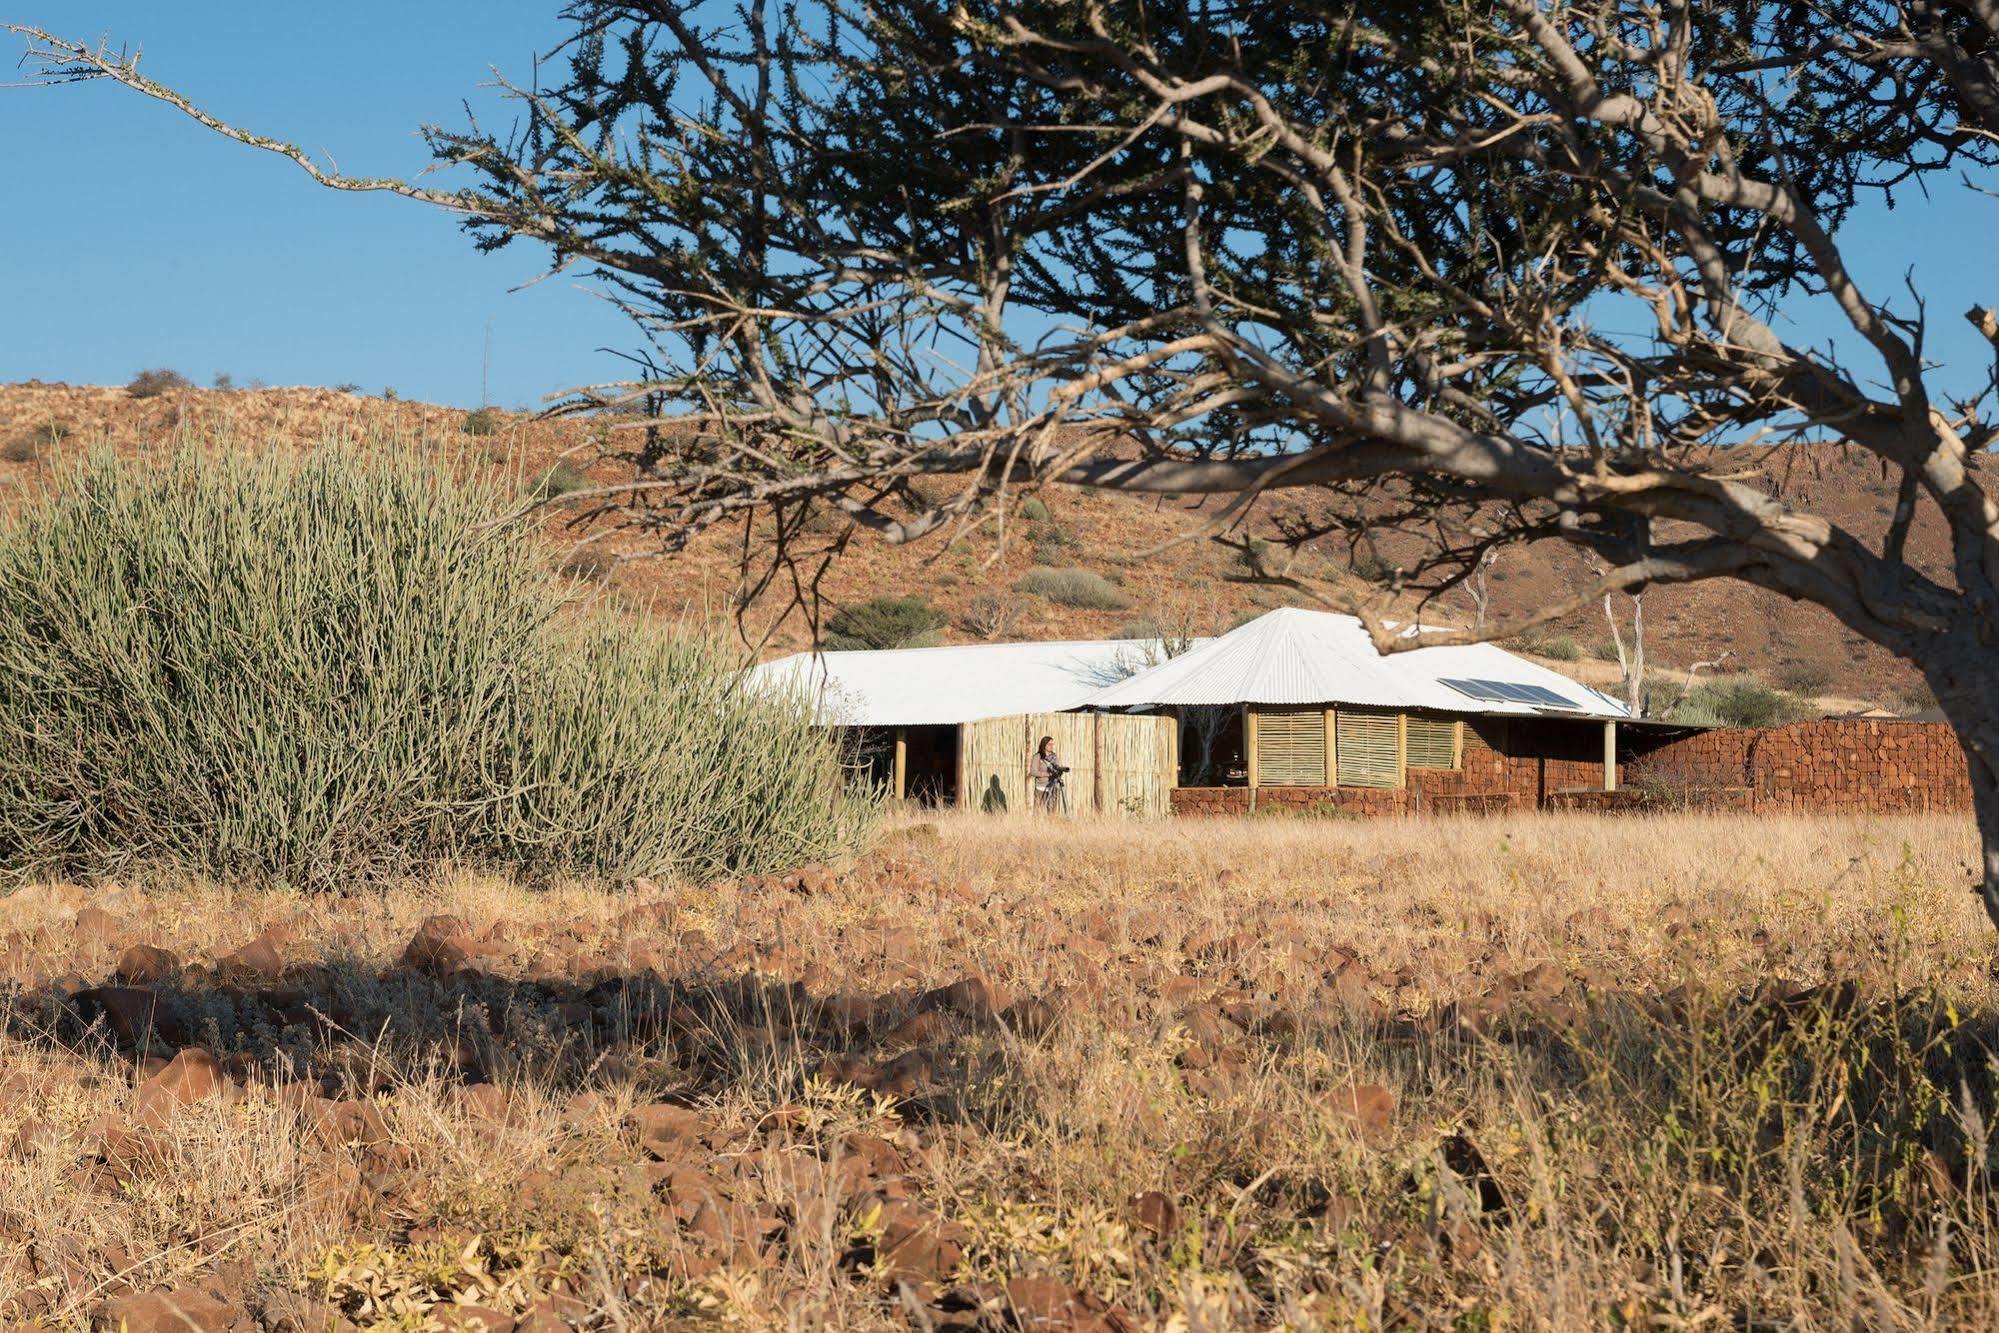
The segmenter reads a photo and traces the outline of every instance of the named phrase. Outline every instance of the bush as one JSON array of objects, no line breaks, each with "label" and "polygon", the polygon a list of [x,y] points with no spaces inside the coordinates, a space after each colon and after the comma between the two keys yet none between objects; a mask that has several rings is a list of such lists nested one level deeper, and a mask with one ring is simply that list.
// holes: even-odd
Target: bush
[{"label": "bush", "polygon": [[1913,685],[1900,692],[1897,698],[1904,713],[1913,714],[1935,709],[1938,705],[1938,700],[1934,690],[1927,681],[1919,680]]},{"label": "bush", "polygon": [[127,387],[128,394],[133,398],[144,399],[160,396],[168,393],[188,390],[193,387],[190,380],[178,371],[168,368],[154,368],[143,370],[133,377]]},{"label": "bush", "polygon": [[1834,673],[1829,666],[1819,662],[1801,661],[1788,664],[1779,672],[1778,681],[1784,689],[1801,695],[1816,696],[1826,693],[1833,685]]},{"label": "bush", "polygon": [[553,500],[591,488],[595,483],[575,464],[566,460],[553,465],[529,488],[528,496],[535,501],[546,501]]},{"label": "bush", "polygon": [[49,499],[0,525],[0,868],[11,874],[99,877],[159,864],[214,877],[322,887],[424,873],[450,863],[507,868],[532,879],[717,873],[770,868],[850,846],[866,813],[837,800],[837,751],[800,700],[747,697],[720,642],[630,626],[572,605],[533,541],[474,526],[504,506],[495,491],[461,485],[416,459],[373,463],[329,449],[303,459],[183,453],[152,467],[95,454]]},{"label": "bush", "polygon": [[1740,727],[1768,727],[1800,720],[1810,715],[1812,710],[1805,702],[1769,685],[1753,675],[1715,677],[1697,684],[1685,700],[1673,709],[1668,720],[1693,725]]},{"label": "bush", "polygon": [[1616,642],[1608,637],[1594,641],[1589,648],[1589,655],[1599,661],[1614,662],[1618,661],[1620,656]]},{"label": "bush", "polygon": [[936,642],[937,631],[947,623],[947,617],[920,596],[878,598],[839,609],[828,621],[822,645],[829,650],[889,649],[928,646]]},{"label": "bush", "polygon": [[217,391],[232,391],[235,387],[234,377],[231,373],[224,371],[217,371],[213,377],[211,386]]},{"label": "bush", "polygon": [[357,395],[361,393],[361,386],[355,382],[341,382],[332,386],[332,392],[349,395]]},{"label": "bush", "polygon": [[10,463],[29,463],[39,459],[41,451],[40,437],[35,432],[10,439],[4,447],[0,447],[0,459]]},{"label": "bush", "polygon": [[481,407],[465,414],[461,427],[465,433],[475,436],[483,436],[495,433],[504,423],[497,411],[490,407]]},{"label": "bush", "polygon": [[1574,638],[1569,636],[1557,636],[1537,641],[1528,649],[1547,659],[1564,662],[1574,662],[1580,660],[1583,654],[1580,646]]},{"label": "bush", "polygon": [[1021,517],[1032,522],[1046,522],[1050,517],[1050,510],[1044,501],[1037,496],[1029,496],[1020,503],[1019,512]]},{"label": "bush", "polygon": [[981,592],[971,597],[965,621],[965,628],[979,638],[994,641],[1010,638],[1018,629],[1023,617],[1024,608],[1018,599],[1009,595],[992,592]]},{"label": "bush", "polygon": [[1019,592],[1040,596],[1058,604],[1085,609],[1106,610],[1123,610],[1131,605],[1126,594],[1102,576],[1093,571],[1077,568],[1034,567],[1025,572],[1016,585]]}]

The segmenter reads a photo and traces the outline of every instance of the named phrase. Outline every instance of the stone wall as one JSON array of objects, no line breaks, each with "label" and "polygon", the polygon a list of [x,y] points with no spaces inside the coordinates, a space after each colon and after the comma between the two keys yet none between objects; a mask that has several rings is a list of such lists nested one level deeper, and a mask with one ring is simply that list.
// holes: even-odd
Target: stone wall
[{"label": "stone wall", "polygon": [[1627,786],[1666,793],[1732,788],[1745,791],[1748,808],[1760,810],[1859,813],[1957,812],[1971,810],[1971,794],[1964,752],[1947,724],[1877,719],[1827,719],[1759,729],[1716,729],[1657,744],[1632,758],[1625,767]]}]

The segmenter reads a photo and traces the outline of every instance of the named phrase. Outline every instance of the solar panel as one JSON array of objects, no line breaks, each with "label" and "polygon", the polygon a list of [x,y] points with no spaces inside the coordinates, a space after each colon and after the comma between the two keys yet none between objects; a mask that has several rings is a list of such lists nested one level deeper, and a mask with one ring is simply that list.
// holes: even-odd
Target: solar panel
[{"label": "solar panel", "polygon": [[1483,679],[1443,679],[1441,683],[1469,697],[1483,701],[1512,703],[1577,710],[1581,707],[1574,700],[1546,687]]}]

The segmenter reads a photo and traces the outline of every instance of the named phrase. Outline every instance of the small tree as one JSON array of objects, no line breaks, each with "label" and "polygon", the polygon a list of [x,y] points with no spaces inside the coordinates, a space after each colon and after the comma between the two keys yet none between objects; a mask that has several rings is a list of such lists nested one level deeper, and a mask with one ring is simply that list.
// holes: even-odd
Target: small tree
[{"label": "small tree", "polygon": [[928,646],[936,642],[937,634],[947,622],[947,617],[920,596],[876,598],[839,609],[828,621],[822,644],[824,648],[831,650],[891,649]]},{"label": "small tree", "polygon": [[169,368],[152,368],[138,372],[128,384],[127,391],[130,396],[137,399],[147,399],[187,390],[193,387],[191,382],[184,374]]},{"label": "small tree", "polygon": [[[1978,463],[1999,436],[1999,370],[1947,392],[1935,371],[1922,300],[1878,289],[1842,243],[1857,202],[1870,195],[1922,208],[1924,185],[1958,174],[1999,193],[1999,5],[1922,0],[1801,0],[1780,4],[1633,0],[1280,0],[1231,7],[1100,0],[818,0],[717,13],[705,0],[569,0],[568,80],[523,91],[521,132],[426,130],[436,156],[471,179],[463,188],[343,176],[290,144],[226,125],[138,72],[136,58],[29,29],[33,63],[53,82],[110,77],[243,143],[283,154],[332,189],[391,191],[460,217],[487,248],[527,239],[601,278],[650,339],[639,382],[579,392],[571,410],[643,406],[653,417],[625,454],[637,477],[604,506],[676,547],[705,527],[823,497],[889,541],[911,541],[972,520],[1027,483],[1218,497],[1209,530],[1234,546],[1248,509],[1299,497],[1282,535],[1294,547],[1358,526],[1405,526],[1427,551],[1386,593],[1454,591],[1490,543],[1558,540],[1598,556],[1608,572],[1574,595],[1457,637],[1508,637],[1651,584],[1733,579],[1810,603],[1920,668],[1964,743],[1984,846],[1983,901],[1999,925],[1999,501]],[[1896,479],[1896,503],[1877,532],[1790,503],[1745,444],[1862,450]],[[1919,511],[1947,536],[1949,568],[1924,570],[1906,552]],[[1385,624],[1386,601],[1363,604],[1382,652],[1412,647]],[[1837,345],[1801,342],[1817,310],[1839,325]],[[1999,313],[1974,306],[1970,325],[1999,350]],[[1309,590],[1310,580],[1278,563],[1256,577]]]}]

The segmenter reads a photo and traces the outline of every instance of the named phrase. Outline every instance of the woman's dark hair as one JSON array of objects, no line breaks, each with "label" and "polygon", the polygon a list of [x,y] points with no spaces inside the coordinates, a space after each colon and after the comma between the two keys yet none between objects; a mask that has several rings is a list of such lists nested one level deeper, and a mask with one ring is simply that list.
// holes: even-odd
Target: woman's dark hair
[{"label": "woman's dark hair", "polygon": [[1053,736],[1044,736],[1037,745],[1035,752],[1037,756],[1045,755],[1048,749],[1052,744],[1053,740]]}]

